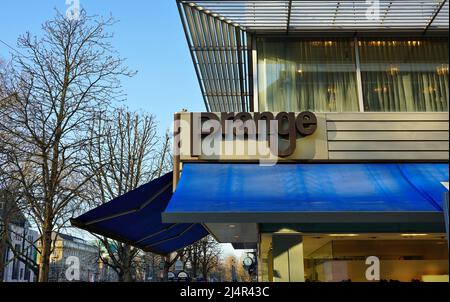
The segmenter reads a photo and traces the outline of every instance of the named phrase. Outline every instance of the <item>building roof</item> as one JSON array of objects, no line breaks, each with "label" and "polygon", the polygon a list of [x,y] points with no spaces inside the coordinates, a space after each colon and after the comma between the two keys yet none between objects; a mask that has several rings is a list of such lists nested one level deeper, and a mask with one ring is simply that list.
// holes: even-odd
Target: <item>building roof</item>
[{"label": "building roof", "polygon": [[203,10],[193,2],[177,1],[180,14],[202,93],[207,111],[248,111],[251,97],[251,86],[250,77],[248,73],[250,61],[249,50],[247,43],[248,36],[242,29],[206,10]]},{"label": "building roof", "polygon": [[438,32],[448,34],[449,4],[447,0],[382,0],[376,1],[354,0],[332,1],[281,0],[273,1],[262,0],[258,1],[224,0],[177,0],[178,8],[207,111],[252,111],[253,87],[252,62],[252,34],[288,35],[301,35],[309,33],[324,33],[352,35],[362,33],[406,33],[410,35],[421,36]]},{"label": "building roof", "polygon": [[448,29],[449,5],[447,0],[397,0],[391,1],[387,0],[371,1],[357,0],[331,1],[327,0],[321,1],[290,0],[278,1],[241,1],[195,0],[181,2],[202,11],[220,16],[247,31],[294,32],[303,32],[309,30],[365,30],[370,29],[378,31],[383,30],[425,30]]},{"label": "building roof", "polygon": [[54,232],[53,235],[53,239],[65,241],[67,242],[71,242],[88,246],[90,246],[97,247],[84,239],[74,236],[67,234]]}]

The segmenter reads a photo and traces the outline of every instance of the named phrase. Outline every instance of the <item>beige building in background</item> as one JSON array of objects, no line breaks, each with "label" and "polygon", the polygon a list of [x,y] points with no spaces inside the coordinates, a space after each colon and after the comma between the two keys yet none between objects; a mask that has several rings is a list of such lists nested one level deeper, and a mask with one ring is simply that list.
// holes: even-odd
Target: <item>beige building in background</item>
[{"label": "beige building in background", "polygon": [[[99,251],[97,246],[82,239],[73,236],[54,232],[52,235],[52,239],[54,242],[54,249],[50,258],[49,282],[63,282],[68,281],[66,277],[66,271],[69,267],[71,263],[68,259],[70,257],[75,257],[79,259],[80,271],[80,280],[75,281],[88,282],[94,282],[99,279],[101,271],[101,267],[99,259]],[[38,253],[37,261],[39,265],[41,261],[40,253]]]}]

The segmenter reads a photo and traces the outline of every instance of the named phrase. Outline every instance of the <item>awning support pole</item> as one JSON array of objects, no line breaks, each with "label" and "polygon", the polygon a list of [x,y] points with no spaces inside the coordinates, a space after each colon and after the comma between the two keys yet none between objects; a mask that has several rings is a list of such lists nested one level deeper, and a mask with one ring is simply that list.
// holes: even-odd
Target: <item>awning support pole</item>
[{"label": "awning support pole", "polygon": [[180,113],[175,113],[174,116],[174,127],[173,160],[173,192],[174,192],[177,186],[180,176],[180,151],[181,153],[180,146],[180,135],[181,127],[180,123],[181,115]]}]

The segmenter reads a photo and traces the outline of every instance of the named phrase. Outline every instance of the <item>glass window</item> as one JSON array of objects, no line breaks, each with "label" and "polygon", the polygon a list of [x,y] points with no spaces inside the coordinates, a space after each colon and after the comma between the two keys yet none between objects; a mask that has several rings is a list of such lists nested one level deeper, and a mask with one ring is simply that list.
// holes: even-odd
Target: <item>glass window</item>
[{"label": "glass window", "polygon": [[[376,256],[378,263],[379,281],[399,281],[403,282],[432,281],[443,281],[448,282],[449,274],[449,267],[447,242],[444,234],[439,233],[429,234],[409,234],[388,233],[342,234],[317,233],[313,234],[303,233],[302,239],[303,259],[295,258],[288,259],[293,265],[303,260],[305,282],[340,282],[344,281],[361,282],[373,281],[367,278],[368,269],[374,262],[367,263],[368,257]],[[273,233],[261,233],[259,245],[258,271],[259,281],[266,282],[273,282],[278,267],[274,267],[273,243]]]},{"label": "glass window", "polygon": [[366,272],[369,267],[366,261],[369,256],[375,256],[379,261],[379,274],[380,281],[392,281],[411,282],[435,280],[448,280],[448,252],[445,239],[430,239],[422,240],[406,239],[398,240],[388,239],[388,237],[395,238],[393,234],[385,235],[373,234],[375,239],[366,239],[367,235],[361,236],[365,238],[352,240],[338,239],[329,241],[316,250],[317,246],[325,240],[323,237],[318,239],[309,237],[305,239],[304,249],[305,253],[305,272],[307,280],[318,282],[339,282],[343,281],[362,282],[367,282]]},{"label": "glass window", "polygon": [[353,42],[349,40],[317,41],[258,38],[257,44],[258,54],[258,73],[259,111],[301,111],[308,110],[318,112],[350,112],[359,110],[358,104],[356,78],[355,49]]},{"label": "glass window", "polygon": [[422,39],[420,40],[404,40],[400,41],[390,40],[378,41],[370,40],[359,41],[361,72],[365,111],[402,112],[425,112],[448,111],[448,82],[449,76],[448,53],[448,40]]},{"label": "glass window", "polygon": [[[20,262],[18,258],[14,256],[13,264],[12,275],[12,279],[14,280],[18,280],[19,276],[19,268]],[[21,246],[19,244],[15,244],[14,248],[16,251],[20,251]]]}]

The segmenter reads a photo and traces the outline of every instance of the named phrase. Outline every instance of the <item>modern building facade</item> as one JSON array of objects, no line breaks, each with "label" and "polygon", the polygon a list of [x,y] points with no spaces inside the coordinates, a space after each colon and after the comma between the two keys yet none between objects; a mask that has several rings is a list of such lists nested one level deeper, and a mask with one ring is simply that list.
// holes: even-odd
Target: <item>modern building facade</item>
[{"label": "modern building facade", "polygon": [[[230,242],[237,248],[255,248],[258,255],[258,281],[448,281],[448,244],[445,221],[449,174],[448,85],[449,76],[448,41],[448,0],[371,1],[179,1],[177,5],[206,108],[204,113],[175,113],[174,172],[74,220],[77,226],[122,240],[150,251],[165,253],[184,246],[210,232],[219,242]],[[118,227],[152,216],[155,222],[152,231],[144,231],[140,222],[126,230]],[[140,196],[139,207],[124,204],[125,199],[134,200]],[[137,224],[143,229],[136,234]]]}]

